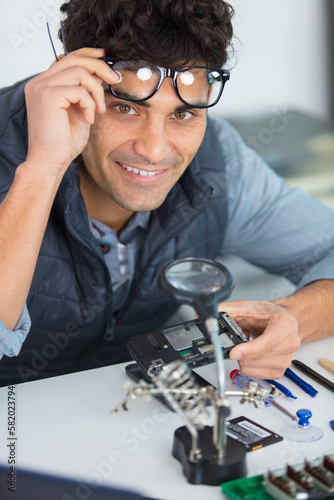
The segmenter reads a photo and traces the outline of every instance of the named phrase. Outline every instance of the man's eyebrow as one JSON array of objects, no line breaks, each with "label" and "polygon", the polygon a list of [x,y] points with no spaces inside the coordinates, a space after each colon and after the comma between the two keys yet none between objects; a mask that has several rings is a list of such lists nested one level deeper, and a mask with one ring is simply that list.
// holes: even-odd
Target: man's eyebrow
[{"label": "man's eyebrow", "polygon": [[[174,109],[174,113],[180,113],[194,110],[195,108],[196,110],[196,106],[193,106],[185,104],[181,104]],[[148,99],[147,101],[137,101],[135,104],[142,106],[146,108],[150,108],[151,106],[151,105]],[[132,101],[127,101],[130,102]]]},{"label": "man's eyebrow", "polygon": [[191,111],[195,109],[196,109],[196,105],[182,104],[175,109],[176,114],[178,112],[184,112]]}]

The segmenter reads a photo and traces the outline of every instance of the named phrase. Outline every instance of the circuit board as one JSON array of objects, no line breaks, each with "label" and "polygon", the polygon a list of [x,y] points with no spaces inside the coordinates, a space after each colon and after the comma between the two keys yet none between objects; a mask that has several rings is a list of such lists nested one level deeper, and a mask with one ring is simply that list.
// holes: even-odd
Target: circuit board
[{"label": "circuit board", "polygon": [[334,498],[334,455],[327,455],[313,460],[305,460],[304,463],[293,466],[288,465],[284,468],[279,470],[270,471],[266,474],[243,478],[223,483],[222,488],[224,494],[233,500],[288,500],[301,498],[301,496],[315,498]]}]

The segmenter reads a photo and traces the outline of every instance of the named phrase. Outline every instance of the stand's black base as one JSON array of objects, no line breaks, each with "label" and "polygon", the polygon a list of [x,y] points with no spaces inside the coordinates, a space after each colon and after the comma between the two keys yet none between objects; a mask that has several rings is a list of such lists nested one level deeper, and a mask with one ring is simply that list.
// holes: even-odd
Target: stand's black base
[{"label": "stand's black base", "polygon": [[213,428],[207,426],[203,429],[198,431],[199,435],[199,445],[202,457],[198,462],[194,463],[189,460],[189,453],[191,449],[191,435],[185,426],[177,429],[174,434],[174,438],[172,454],[175,458],[181,462],[183,468],[183,472],[190,484],[219,485],[224,482],[246,476],[247,472],[246,467],[246,449],[244,445],[233,439],[227,436],[227,442],[224,456],[219,462],[216,456],[216,450],[213,443]]}]

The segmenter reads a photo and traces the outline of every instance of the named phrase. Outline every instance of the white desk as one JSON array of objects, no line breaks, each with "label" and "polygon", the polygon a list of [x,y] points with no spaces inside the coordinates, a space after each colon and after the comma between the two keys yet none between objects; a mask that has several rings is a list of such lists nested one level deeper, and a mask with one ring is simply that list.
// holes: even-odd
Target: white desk
[{"label": "white desk", "polygon": [[[155,400],[147,403],[139,399],[130,403],[130,412],[111,415],[109,411],[121,402],[125,394],[122,384],[127,380],[123,364],[104,368],[22,384],[16,386],[16,411],[17,421],[16,466],[68,477],[84,482],[90,480],[108,485],[132,488],[152,497],[169,500],[180,500],[186,498],[211,500],[224,498],[220,487],[190,485],[183,475],[180,463],[172,457],[171,450],[174,430],[183,424],[177,416],[166,410]],[[311,423],[325,432],[324,438],[316,442],[303,444],[286,440],[247,454],[248,476],[255,475],[266,471],[268,467],[275,469],[283,467],[286,463],[295,464],[302,462],[305,457],[311,459],[334,451],[334,434],[329,425],[329,420],[334,419],[334,394],[294,369],[300,375],[319,390],[319,394],[313,399],[283,376],[282,381],[299,399],[282,398],[281,403],[293,413],[300,408],[309,408],[313,414]],[[231,418],[244,415],[280,434],[283,426],[292,424],[291,420],[272,407],[257,409],[250,404],[241,405],[238,398],[233,398]],[[322,369],[317,363],[319,357],[334,357],[334,337],[302,346],[296,357],[334,382],[334,376]],[[7,436],[7,387],[0,388],[0,462],[6,464],[8,459]],[[201,369],[201,374],[214,382],[214,366],[210,365]],[[226,373],[237,367],[235,362],[226,361]],[[228,388],[232,389],[232,383],[228,381]]]}]

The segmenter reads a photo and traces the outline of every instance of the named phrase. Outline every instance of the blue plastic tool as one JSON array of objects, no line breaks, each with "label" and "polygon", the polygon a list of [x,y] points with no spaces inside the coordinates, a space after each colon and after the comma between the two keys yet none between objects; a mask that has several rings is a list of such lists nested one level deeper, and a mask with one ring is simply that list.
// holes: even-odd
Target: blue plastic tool
[{"label": "blue plastic tool", "polygon": [[276,381],[277,380],[265,379],[265,381],[271,385],[273,385],[282,392],[282,394],[293,399],[297,399],[297,397],[293,395],[289,389],[282,384]]},{"label": "blue plastic tool", "polygon": [[286,368],[284,375],[292,381],[308,394],[312,397],[315,397],[318,393],[318,391],[312,386],[306,382],[297,375],[289,368],[287,370]]}]

